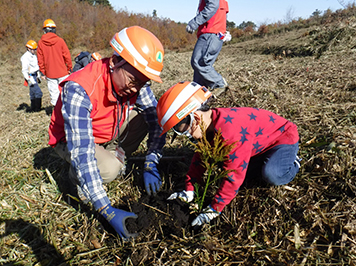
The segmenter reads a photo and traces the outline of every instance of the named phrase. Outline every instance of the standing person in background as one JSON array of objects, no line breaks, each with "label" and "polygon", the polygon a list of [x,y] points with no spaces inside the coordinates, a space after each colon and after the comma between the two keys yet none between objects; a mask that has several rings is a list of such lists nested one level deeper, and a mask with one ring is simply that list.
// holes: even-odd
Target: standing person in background
[{"label": "standing person in background", "polygon": [[76,56],[74,61],[76,62],[73,68],[73,72],[75,72],[84,67],[88,64],[95,61],[99,60],[102,58],[100,54],[97,52],[95,52],[91,54],[89,52],[85,51],[80,53]]},{"label": "standing person in background", "polygon": [[231,35],[226,30],[227,13],[229,12],[228,4],[228,0],[200,0],[197,15],[191,20],[189,22],[186,27],[186,31],[191,34],[198,29],[197,35],[198,39],[192,54],[191,61],[191,65],[194,70],[194,74],[193,81],[212,90],[214,95],[218,96],[223,93],[228,89],[228,85],[225,79],[217,72],[213,66],[222,48],[223,42],[231,40]]},{"label": "standing person in background", "polygon": [[37,80],[39,72],[39,67],[37,61],[36,51],[37,49],[37,43],[33,40],[29,40],[26,44],[27,51],[23,55],[21,58],[22,68],[22,73],[29,87],[29,92],[31,103],[31,112],[37,112],[41,110],[42,96],[43,94],[38,84]]},{"label": "standing person in background", "polygon": [[43,74],[43,79],[47,78],[48,89],[50,94],[51,102],[52,106],[55,106],[59,95],[59,90],[58,86],[60,82],[67,78],[70,73],[72,69],[72,64],[70,52],[64,40],[56,35],[56,25],[52,19],[48,19],[44,21],[43,26],[44,35],[41,38],[38,44],[38,49],[37,53],[38,59],[38,63],[40,70]]},{"label": "standing person in background", "polygon": [[157,37],[147,30],[138,26],[134,26],[124,29],[114,35],[110,43],[114,52],[111,57],[96,61],[88,65],[81,70],[73,73],[61,83],[61,93],[52,115],[49,130],[49,144],[53,147],[60,157],[70,163],[69,177],[72,181],[72,186],[77,186],[78,196],[84,201],[90,201],[103,217],[107,219],[119,235],[123,238],[134,236],[127,231],[125,223],[127,218],[136,218],[136,214],[113,207],[102,184],[111,182],[125,173],[125,158],[135,151],[148,133],[147,149],[143,178],[147,194],[157,193],[162,184],[162,180],[157,169],[165,142],[165,134],[160,136],[162,131],[157,121],[156,107],[157,101],[149,85],[149,80],[163,82],[159,76],[163,67],[164,48]]}]

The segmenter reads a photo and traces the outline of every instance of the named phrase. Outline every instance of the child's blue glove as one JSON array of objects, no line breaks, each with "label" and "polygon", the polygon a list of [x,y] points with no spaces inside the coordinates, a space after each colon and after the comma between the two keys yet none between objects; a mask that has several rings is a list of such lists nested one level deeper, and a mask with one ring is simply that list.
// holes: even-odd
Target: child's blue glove
[{"label": "child's blue glove", "polygon": [[126,239],[137,236],[137,234],[130,234],[127,229],[125,223],[126,219],[129,218],[137,218],[137,215],[131,212],[127,212],[120,209],[113,208],[110,204],[106,206],[99,213],[106,219],[119,235],[121,238]]},{"label": "child's blue glove", "polygon": [[198,215],[197,218],[194,219],[191,225],[194,227],[196,226],[198,227],[204,224],[209,223],[210,223],[210,221],[218,216],[219,216],[220,213],[216,211],[209,205],[208,207],[203,210],[203,212]]},{"label": "child's blue glove", "polygon": [[162,185],[162,180],[157,169],[157,166],[155,162],[147,160],[144,165],[144,171],[143,175],[145,187],[148,194],[149,195],[151,195],[151,189],[153,194],[157,193]]}]

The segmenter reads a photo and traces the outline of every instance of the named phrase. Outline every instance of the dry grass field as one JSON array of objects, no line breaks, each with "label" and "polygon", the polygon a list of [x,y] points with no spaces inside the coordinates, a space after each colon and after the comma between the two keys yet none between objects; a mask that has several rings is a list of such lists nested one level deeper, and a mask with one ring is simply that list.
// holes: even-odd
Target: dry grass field
[{"label": "dry grass field", "polygon": [[[66,163],[60,160],[47,144],[48,137],[47,132],[50,118],[45,109],[38,113],[25,112],[29,102],[28,89],[23,86],[19,57],[17,61],[8,60],[0,62],[0,265],[234,265],[356,265],[356,91],[356,23],[351,20],[347,23],[300,30],[224,46],[215,65],[217,70],[229,81],[232,90],[215,102],[212,106],[251,106],[270,110],[296,123],[301,137],[300,156],[303,160],[301,170],[293,181],[287,185],[278,187],[243,186],[237,196],[212,225],[203,227],[200,231],[192,231],[188,224],[179,228],[179,233],[171,232],[169,223],[174,224],[174,219],[166,219],[157,227],[149,227],[133,241],[122,242],[92,208],[79,203],[69,195],[65,180],[68,171]],[[155,199],[147,199],[140,183],[142,161],[133,161],[123,179],[116,180],[107,186],[108,194],[114,205],[123,206],[129,209],[134,205],[143,202],[145,210],[156,214],[158,219],[168,215],[169,203],[155,205]],[[166,161],[161,167],[164,182],[162,196],[182,186],[192,152],[189,143],[182,138],[178,138],[172,143],[168,135],[165,154],[183,156],[186,160]],[[163,84],[152,84],[158,98],[168,88],[178,82],[193,78],[190,63],[191,51],[182,53],[168,52],[165,58],[165,66],[162,74]],[[45,81],[40,85],[44,93],[43,106],[49,107],[49,96]],[[146,148],[143,144],[137,156]]]}]

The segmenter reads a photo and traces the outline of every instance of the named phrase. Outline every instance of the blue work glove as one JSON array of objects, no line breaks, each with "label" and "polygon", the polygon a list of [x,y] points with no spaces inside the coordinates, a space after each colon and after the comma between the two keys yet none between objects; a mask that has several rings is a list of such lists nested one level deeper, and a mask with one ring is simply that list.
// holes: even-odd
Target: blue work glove
[{"label": "blue work glove", "polygon": [[151,195],[151,190],[153,194],[157,193],[162,185],[162,180],[157,169],[157,166],[155,162],[151,161],[146,161],[144,165],[144,171],[143,175],[145,187],[148,194],[149,195]]},{"label": "blue work glove", "polygon": [[194,227],[196,226],[198,227],[204,224],[209,223],[210,223],[210,221],[220,215],[220,213],[216,211],[209,205],[208,207],[203,210],[203,212],[198,215],[197,218],[194,219],[191,225]]},{"label": "blue work glove", "polygon": [[137,236],[137,234],[130,234],[127,229],[125,223],[126,219],[129,218],[137,218],[136,214],[131,212],[127,212],[123,210],[114,208],[110,204],[106,206],[99,213],[106,219],[119,235],[121,238],[126,239]]}]

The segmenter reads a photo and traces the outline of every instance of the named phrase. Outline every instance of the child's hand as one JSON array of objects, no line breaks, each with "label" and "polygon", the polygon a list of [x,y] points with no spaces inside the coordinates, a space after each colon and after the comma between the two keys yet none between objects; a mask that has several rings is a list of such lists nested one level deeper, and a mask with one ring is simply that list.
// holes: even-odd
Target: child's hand
[{"label": "child's hand", "polygon": [[167,200],[173,200],[177,198],[185,202],[191,202],[194,198],[194,191],[186,191],[184,190],[180,192],[175,192],[168,197]]},{"label": "child's hand", "polygon": [[216,211],[209,205],[208,207],[204,209],[202,213],[198,215],[198,217],[194,219],[191,225],[194,227],[196,226],[198,227],[204,224],[209,223],[210,223],[210,221],[220,215],[220,213]]}]

